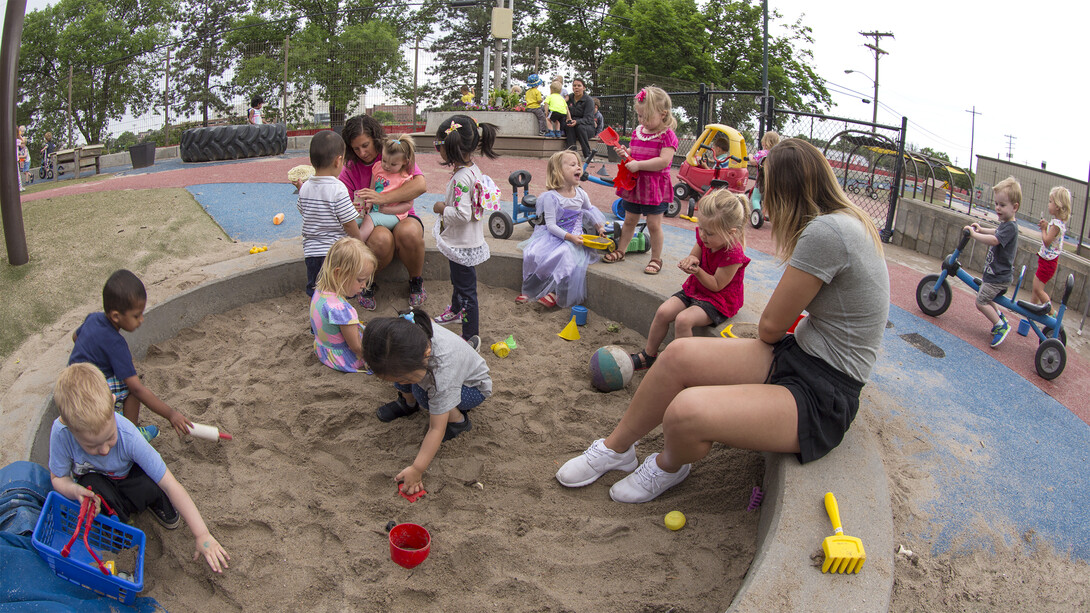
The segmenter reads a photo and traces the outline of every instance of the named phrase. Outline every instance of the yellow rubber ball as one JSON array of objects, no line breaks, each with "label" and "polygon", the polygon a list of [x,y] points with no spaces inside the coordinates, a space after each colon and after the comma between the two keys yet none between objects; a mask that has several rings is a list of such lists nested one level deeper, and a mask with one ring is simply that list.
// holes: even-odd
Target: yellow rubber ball
[{"label": "yellow rubber ball", "polygon": [[686,519],[683,513],[679,511],[671,511],[664,516],[664,525],[671,530],[675,531],[681,529],[686,523]]}]

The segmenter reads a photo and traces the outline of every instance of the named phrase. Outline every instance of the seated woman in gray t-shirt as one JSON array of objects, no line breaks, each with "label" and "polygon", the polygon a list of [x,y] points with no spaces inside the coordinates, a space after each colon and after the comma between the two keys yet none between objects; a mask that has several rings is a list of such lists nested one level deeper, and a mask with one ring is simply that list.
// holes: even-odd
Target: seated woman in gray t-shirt
[{"label": "seated woman in gray t-shirt", "polygon": [[[779,258],[787,267],[759,320],[759,339],[682,338],[670,343],[643,379],[623,417],[607,438],[597,440],[581,455],[566,462],[555,475],[567,487],[587,486],[609,470],[636,471],[613,485],[609,495],[618,502],[648,502],[689,475],[691,463],[706,456],[714,441],[740,448],[796,454],[801,463],[819,459],[839,444],[857,412],[860,391],[875,363],[889,311],[889,278],[878,233],[870,217],[845,197],[825,157],[806,141],[788,139],[773,147],[764,162],[763,204],[769,218]],[[633,445],[661,423],[665,448],[638,463]],[[786,332],[804,310],[808,313],[791,335]]]}]

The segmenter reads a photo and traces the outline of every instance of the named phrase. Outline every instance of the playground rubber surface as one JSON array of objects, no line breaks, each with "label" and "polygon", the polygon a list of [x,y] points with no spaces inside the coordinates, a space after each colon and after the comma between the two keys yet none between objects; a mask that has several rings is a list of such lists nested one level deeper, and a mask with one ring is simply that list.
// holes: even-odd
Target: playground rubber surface
[{"label": "playground rubber surface", "polygon": [[[988,548],[988,535],[982,527],[1002,527],[1007,534],[1033,533],[1059,551],[1090,561],[1090,529],[1081,515],[1090,505],[1090,485],[1084,471],[1090,460],[1090,362],[1070,349],[1064,373],[1051,383],[1037,376],[1033,364],[1038,339],[1011,334],[998,349],[989,348],[989,325],[974,307],[972,294],[954,281],[952,306],[941,318],[922,315],[915,303],[916,286],[923,275],[939,271],[939,260],[891,247],[886,249],[891,282],[891,309],[881,353],[869,384],[895,403],[889,410],[908,425],[912,439],[898,442],[912,463],[931,482],[932,498],[912,502],[928,518],[920,533],[904,535],[930,544],[933,553]],[[160,161],[146,169],[122,171],[101,181],[60,187],[26,196],[24,200],[104,190],[185,187],[233,239],[258,245],[298,236],[300,224],[293,187],[285,181],[287,170],[306,161],[305,151],[290,151],[283,156],[226,163],[186,164],[176,160]],[[749,303],[737,319],[754,322],[783,271],[772,254],[771,234],[767,226],[747,233],[747,253],[753,260],[746,271],[746,292]],[[506,178],[513,170],[526,169],[533,173],[532,194],[544,191],[545,159],[503,158],[478,162],[505,192],[505,210],[511,206]],[[432,204],[441,197],[450,170],[439,165],[436,154],[418,155],[418,162],[428,180],[429,192],[415,201],[431,245]],[[667,219],[664,261],[668,270],[692,248],[694,224],[680,219]],[[608,214],[613,195],[607,187],[584,184],[594,203]],[[636,283],[646,279],[639,260],[619,265]],[[1065,318],[1065,327],[1072,340],[1083,314],[1070,311]],[[285,222],[277,227],[271,220],[276,213],[285,213]],[[513,241],[526,232],[518,225]]]}]

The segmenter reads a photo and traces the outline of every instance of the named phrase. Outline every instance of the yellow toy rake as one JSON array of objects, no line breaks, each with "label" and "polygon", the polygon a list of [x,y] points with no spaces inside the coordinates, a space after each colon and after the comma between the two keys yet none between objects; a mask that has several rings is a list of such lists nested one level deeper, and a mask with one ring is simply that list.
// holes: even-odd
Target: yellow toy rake
[{"label": "yellow toy rake", "polygon": [[821,572],[848,573],[858,573],[864,564],[866,557],[862,542],[859,538],[844,535],[841,523],[837,501],[835,497],[831,492],[827,492],[824,497],[825,506],[833,527],[835,534],[825,538],[822,544],[825,557]]}]

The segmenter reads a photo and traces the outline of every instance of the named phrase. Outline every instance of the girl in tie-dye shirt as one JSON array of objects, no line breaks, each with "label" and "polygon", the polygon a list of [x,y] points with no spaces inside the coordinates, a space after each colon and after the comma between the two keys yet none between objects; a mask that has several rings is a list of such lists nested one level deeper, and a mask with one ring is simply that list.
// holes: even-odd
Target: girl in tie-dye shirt
[{"label": "girl in tie-dye shirt", "polygon": [[366,371],[367,367],[362,358],[362,324],[348,297],[355,295],[370,284],[377,265],[376,257],[364,243],[354,238],[346,237],[339,240],[331,247],[319,273],[311,303],[310,317],[316,355],[322,363],[331,368],[344,372],[355,372]]}]

